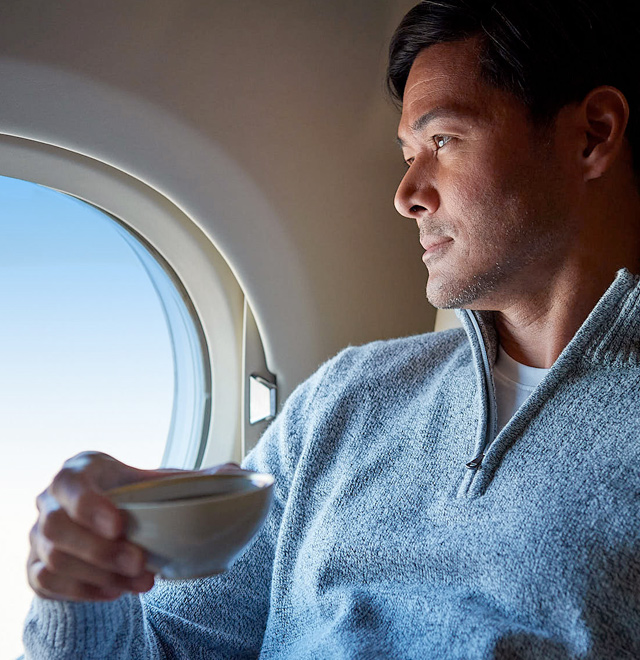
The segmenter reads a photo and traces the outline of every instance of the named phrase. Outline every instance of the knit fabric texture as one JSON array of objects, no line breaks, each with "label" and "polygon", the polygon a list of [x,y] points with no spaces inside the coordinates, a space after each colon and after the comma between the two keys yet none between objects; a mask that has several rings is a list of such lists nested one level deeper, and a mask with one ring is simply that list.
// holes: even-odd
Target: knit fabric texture
[{"label": "knit fabric texture", "polygon": [[[637,277],[623,269],[535,391],[497,436],[492,371],[498,345],[490,313],[459,312],[464,328],[348,348],[328,362],[296,390],[245,463],[246,468],[275,475],[274,504],[263,528],[227,574],[191,581],[159,581],[150,593],[107,603],[76,604],[35,599],[24,630],[27,659],[223,659],[250,658],[303,660],[388,658],[396,659],[619,659],[640,657],[640,418],[640,288]],[[470,469],[465,464],[483,455],[480,465]]]}]

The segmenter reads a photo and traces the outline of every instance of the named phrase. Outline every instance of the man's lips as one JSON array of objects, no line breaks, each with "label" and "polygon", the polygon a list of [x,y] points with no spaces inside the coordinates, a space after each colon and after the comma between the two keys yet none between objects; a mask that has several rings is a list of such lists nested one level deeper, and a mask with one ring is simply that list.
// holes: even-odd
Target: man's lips
[{"label": "man's lips", "polygon": [[432,241],[428,241],[420,242],[425,251],[422,259],[438,251],[451,242],[454,239],[448,238],[440,238],[436,240]]}]

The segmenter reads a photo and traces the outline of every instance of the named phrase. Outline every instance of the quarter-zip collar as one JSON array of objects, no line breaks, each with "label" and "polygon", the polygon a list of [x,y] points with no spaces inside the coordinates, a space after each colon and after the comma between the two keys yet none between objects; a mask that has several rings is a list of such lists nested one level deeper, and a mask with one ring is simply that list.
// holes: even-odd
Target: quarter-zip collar
[{"label": "quarter-zip collar", "polygon": [[[562,352],[544,379],[516,414],[519,428],[524,428],[528,419],[552,395],[553,391],[578,365],[586,361],[593,365],[626,366],[640,366],[640,276],[631,274],[627,269],[620,269],[614,280],[572,339]],[[458,492],[459,497],[478,495],[484,492],[501,458],[505,443],[501,442],[503,433],[509,434],[510,422],[497,438],[497,411],[493,371],[498,349],[498,338],[492,311],[476,311],[460,309],[456,313],[469,339],[477,378],[478,392],[479,421],[474,442],[474,451]]]}]

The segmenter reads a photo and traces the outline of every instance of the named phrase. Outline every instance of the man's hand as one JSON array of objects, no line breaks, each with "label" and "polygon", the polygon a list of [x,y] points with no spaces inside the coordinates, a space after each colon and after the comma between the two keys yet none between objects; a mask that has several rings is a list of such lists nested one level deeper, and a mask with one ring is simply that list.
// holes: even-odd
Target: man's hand
[{"label": "man's hand", "polygon": [[[142,480],[154,479],[179,472],[175,470],[141,470],[128,466],[105,454],[88,452],[76,456],[65,463],[50,485],[37,499],[39,517],[30,534],[31,549],[27,565],[28,580],[35,593],[44,598],[77,601],[112,601],[127,592],[138,593],[148,591],[153,585],[155,576],[144,568],[146,555],[143,550],[125,539],[126,518],[104,494],[109,489]],[[222,472],[234,472],[241,469],[234,463],[206,470],[207,473]]]}]

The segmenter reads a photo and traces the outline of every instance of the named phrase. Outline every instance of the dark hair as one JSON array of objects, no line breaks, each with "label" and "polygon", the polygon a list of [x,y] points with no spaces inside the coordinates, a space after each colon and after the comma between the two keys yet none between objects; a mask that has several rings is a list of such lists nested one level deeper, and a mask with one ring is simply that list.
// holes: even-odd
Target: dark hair
[{"label": "dark hair", "polygon": [[480,70],[483,79],[498,88],[512,93],[529,108],[533,121],[542,126],[552,120],[563,106],[583,99],[590,90],[600,85],[612,85],[626,95],[631,111],[627,133],[636,166],[640,165],[640,131],[636,128],[637,118],[633,113],[639,111],[640,11],[634,0],[446,0],[424,0],[407,13],[395,32],[390,45],[387,85],[396,103],[401,104],[410,68],[419,52],[432,45],[478,37],[481,45]]}]

